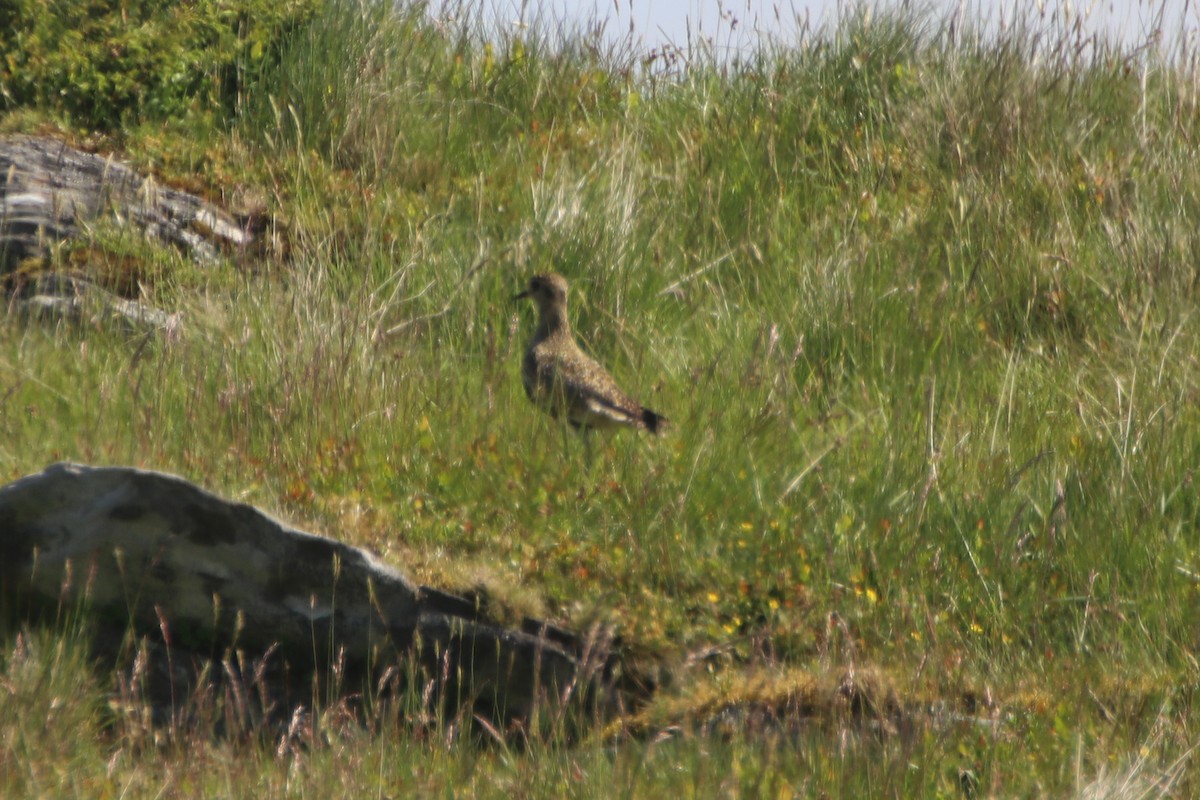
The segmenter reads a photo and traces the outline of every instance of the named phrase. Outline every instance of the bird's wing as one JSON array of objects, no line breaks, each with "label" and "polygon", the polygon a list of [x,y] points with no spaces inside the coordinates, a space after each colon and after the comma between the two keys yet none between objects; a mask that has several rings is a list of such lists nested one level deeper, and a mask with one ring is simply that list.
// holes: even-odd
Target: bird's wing
[{"label": "bird's wing", "polygon": [[[594,360],[579,351],[569,354],[560,354],[555,360],[552,368],[555,374],[555,381],[573,417],[585,417],[589,415],[608,419],[617,423],[636,423],[640,418],[640,407],[623,392],[608,372]],[[586,423],[586,419],[577,420]]]}]

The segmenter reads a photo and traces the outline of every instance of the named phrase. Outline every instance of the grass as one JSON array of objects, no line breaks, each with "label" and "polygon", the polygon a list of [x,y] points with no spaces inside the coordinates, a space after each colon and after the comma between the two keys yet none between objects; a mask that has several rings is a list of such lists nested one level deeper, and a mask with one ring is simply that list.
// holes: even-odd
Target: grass
[{"label": "grass", "polygon": [[[482,31],[378,4],[331,1],[289,38],[276,66],[247,86],[233,119],[214,124],[211,114],[121,128],[96,137],[175,182],[265,198],[282,244],[251,270],[232,263],[206,273],[151,252],[142,292],[186,321],[178,338],[142,340],[116,330],[0,325],[0,474],[15,478],[62,459],[160,468],[376,552],[425,583],[486,589],[502,603],[581,625],[604,618],[675,673],[671,688],[625,730],[580,746],[474,747],[447,722],[382,734],[316,710],[309,739],[171,737],[112,721],[113,676],[89,671],[83,632],[9,631],[0,667],[3,795],[295,795],[421,794],[887,796],[1187,796],[1196,792],[1198,550],[1196,253],[1200,253],[1195,62],[1190,50],[1129,52],[1032,23],[989,36],[953,30],[931,15],[856,11],[795,47],[769,42],[743,62],[653,60],[568,30]],[[676,426],[666,438],[613,436],[592,467],[523,398],[516,369],[533,320],[509,299],[531,272],[554,269],[573,280],[572,316],[589,349]],[[23,108],[0,126],[82,136],[66,119]],[[124,242],[109,271],[136,257]]]}]

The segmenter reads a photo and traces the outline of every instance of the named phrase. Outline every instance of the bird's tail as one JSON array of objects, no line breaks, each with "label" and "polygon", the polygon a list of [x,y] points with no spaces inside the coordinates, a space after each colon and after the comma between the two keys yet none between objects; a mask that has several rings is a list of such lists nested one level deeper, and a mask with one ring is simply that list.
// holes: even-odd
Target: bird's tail
[{"label": "bird's tail", "polygon": [[665,417],[655,412],[648,409],[642,409],[641,414],[641,420],[645,428],[652,433],[657,435],[662,430],[666,428],[669,424],[669,420]]}]

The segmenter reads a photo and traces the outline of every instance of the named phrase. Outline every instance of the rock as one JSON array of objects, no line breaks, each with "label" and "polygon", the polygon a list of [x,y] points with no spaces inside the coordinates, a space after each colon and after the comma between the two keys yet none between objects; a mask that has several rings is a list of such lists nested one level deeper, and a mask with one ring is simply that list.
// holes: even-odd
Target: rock
[{"label": "rock", "polygon": [[142,303],[119,297],[80,277],[63,273],[40,273],[27,280],[17,282],[8,306],[14,311],[27,317],[81,325],[102,326],[113,321],[122,323],[132,332],[161,332],[169,335],[177,332],[181,324],[180,313],[170,314]]},{"label": "rock", "polygon": [[159,185],[152,177],[141,175],[119,161],[72,148],[57,140],[27,136],[0,137],[0,274],[11,271],[24,260],[45,257],[50,245],[80,235],[81,226],[101,218],[137,228],[150,238],[175,246],[199,263],[214,263],[221,251],[248,247],[253,238],[248,228],[217,207],[192,194]]},{"label": "rock", "polygon": [[411,663],[446,703],[473,705],[472,712],[506,725],[528,721],[539,706],[550,708],[567,701],[601,717],[646,698],[648,692],[622,668],[607,634],[579,635],[530,619],[515,630],[488,621],[469,600],[415,584],[363,551],[335,540],[291,529],[248,505],[228,502],[176,476],[127,468],[100,468],[59,464],[0,488],[0,607],[24,623],[58,616],[64,607],[85,609],[87,618],[116,633],[105,640],[113,649],[128,630],[156,645],[165,675],[153,697],[163,715],[171,714],[188,678],[179,665],[191,663],[207,674],[229,673],[233,652],[274,665],[266,673],[277,723],[290,717],[294,706],[313,700],[312,678],[336,670],[345,686],[369,693],[385,674],[402,674]]},{"label": "rock", "polygon": [[[0,137],[0,278],[9,295],[7,307],[28,317],[97,325],[116,320],[140,332],[175,331],[180,327],[179,314],[169,314],[131,298],[113,294],[81,274],[26,271],[28,263],[48,262],[52,246],[72,239],[88,237],[89,228],[99,222],[132,228],[148,239],[177,249],[201,265],[214,264],[222,253],[247,253],[257,242],[254,232],[261,229],[260,220],[252,215],[241,222],[201,197],[160,185],[151,177],[141,175],[117,160],[80,151],[54,139],[25,136]],[[118,291],[136,293],[137,276],[125,276],[124,282],[133,286]]]}]

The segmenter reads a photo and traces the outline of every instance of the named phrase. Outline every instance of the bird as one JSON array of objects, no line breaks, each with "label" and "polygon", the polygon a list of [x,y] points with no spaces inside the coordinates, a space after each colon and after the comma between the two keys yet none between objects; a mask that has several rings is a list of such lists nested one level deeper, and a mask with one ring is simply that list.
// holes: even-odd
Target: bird
[{"label": "bird", "polygon": [[530,400],[555,418],[565,417],[571,426],[582,431],[623,427],[645,430],[657,435],[667,427],[668,419],[633,400],[622,390],[604,367],[583,352],[575,341],[568,318],[568,281],[555,272],[533,275],[524,290],[514,296],[514,300],[529,298],[535,303],[539,313],[539,324],[523,356],[521,374],[525,391]]}]

